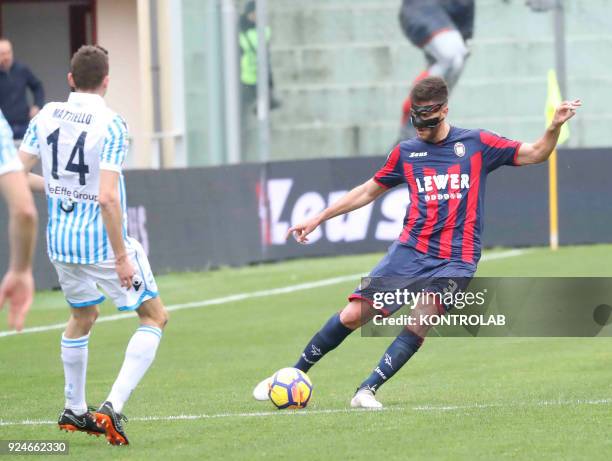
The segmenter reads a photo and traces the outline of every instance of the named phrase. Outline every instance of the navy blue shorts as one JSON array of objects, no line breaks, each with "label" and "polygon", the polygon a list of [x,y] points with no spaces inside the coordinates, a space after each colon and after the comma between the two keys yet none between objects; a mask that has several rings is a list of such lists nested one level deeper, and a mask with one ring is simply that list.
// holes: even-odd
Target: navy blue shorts
[{"label": "navy blue shorts", "polygon": [[455,0],[451,1],[445,0],[403,0],[400,12],[400,24],[407,38],[417,47],[422,47],[438,33],[445,30],[458,30],[465,41],[473,36],[474,16],[475,11],[474,0]]},{"label": "navy blue shorts", "polygon": [[[349,301],[362,300],[373,306],[375,293],[392,292],[397,290],[420,291],[438,293],[464,291],[473,277],[476,270],[476,265],[459,261],[452,261],[431,256],[395,241],[389,248],[387,253],[349,297]],[[382,311],[385,315],[390,315],[402,307],[403,303],[386,304]],[[442,313],[448,311],[453,305],[444,304],[439,307]]]}]

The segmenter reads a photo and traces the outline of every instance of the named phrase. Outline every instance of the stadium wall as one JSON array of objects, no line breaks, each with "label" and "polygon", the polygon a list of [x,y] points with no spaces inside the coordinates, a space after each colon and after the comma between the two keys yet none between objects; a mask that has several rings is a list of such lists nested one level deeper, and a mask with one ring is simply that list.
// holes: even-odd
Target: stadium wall
[{"label": "stadium wall", "polygon": [[[272,31],[271,58],[278,95],[284,106],[272,112],[271,159],[310,158],[314,156],[357,156],[384,152],[398,135],[401,106],[412,80],[425,66],[423,53],[409,43],[401,31],[398,18],[401,0],[312,0],[308,2],[289,0],[269,0],[269,20]],[[451,98],[449,116],[454,124],[467,128],[488,128],[513,139],[536,140],[543,130],[547,71],[555,66],[553,13],[534,13],[522,1],[476,0],[475,32],[469,46],[471,52],[463,74]],[[568,148],[609,146],[608,128],[612,114],[609,63],[612,58],[610,15],[612,0],[564,1],[567,51],[567,98],[582,98],[584,105],[579,114],[571,123],[571,136]],[[245,159],[257,158],[257,146],[254,142],[245,153]],[[319,147],[316,152],[309,148],[314,142]]]},{"label": "stadium wall", "polygon": [[[408,199],[405,188],[399,187],[387,193],[376,202],[345,217],[338,217],[326,223],[312,235],[308,246],[283,239],[290,224],[315,214],[355,185],[369,178],[385,159],[378,157],[322,159],[169,170],[131,170],[126,172],[127,181],[129,234],[142,243],[156,272],[199,270],[226,265],[234,266],[299,257],[323,256],[383,251],[399,234]],[[612,168],[612,149],[568,149],[559,151],[560,242],[567,245],[612,242],[612,211],[610,206],[608,173]],[[484,246],[545,246],[548,242],[548,195],[547,166],[543,164],[526,168],[503,168],[493,173],[487,182]],[[47,259],[44,226],[47,214],[44,198],[38,195],[37,202],[41,224],[35,262],[35,277],[39,290],[57,286],[57,276]],[[3,272],[8,261],[8,242],[5,237],[0,243],[0,258]],[[0,216],[8,216],[3,202],[0,206]]]}]

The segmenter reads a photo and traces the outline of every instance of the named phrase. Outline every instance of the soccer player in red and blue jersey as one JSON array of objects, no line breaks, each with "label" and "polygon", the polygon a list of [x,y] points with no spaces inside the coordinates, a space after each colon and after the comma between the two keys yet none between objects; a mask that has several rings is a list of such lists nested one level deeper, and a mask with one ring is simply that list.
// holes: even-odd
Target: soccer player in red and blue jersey
[{"label": "soccer player in red and blue jersey", "polygon": [[[427,77],[415,85],[411,93],[411,119],[417,133],[416,137],[402,142],[390,153],[383,167],[369,180],[354,189],[315,217],[290,228],[288,235],[293,234],[298,242],[305,243],[309,234],[327,220],[365,206],[395,186],[407,184],[410,201],[401,233],[386,255],[370,273],[370,278],[397,278],[431,280],[431,285],[423,287],[425,291],[442,292],[453,284],[463,289],[475,273],[480,256],[485,184],[488,174],[503,165],[518,166],[545,162],[551,154],[557,142],[562,125],[573,116],[581,101],[562,102],[556,110],[551,124],[540,139],[533,143],[524,143],[510,140],[485,130],[456,128],[448,123],[448,88],[441,77]],[[365,287],[352,293],[345,308],[332,316],[306,346],[295,367],[306,372],[327,353],[337,347],[348,335],[380,313],[373,306],[372,292]],[[417,321],[404,329],[388,348],[371,374],[358,388],[351,402],[352,407],[381,408],[382,404],[375,399],[375,392],[401,368],[420,347],[430,326]],[[434,297],[422,297],[423,301],[413,306],[412,317],[443,315],[450,306],[437,305]],[[266,400],[269,378],[257,385],[252,393],[257,400]],[[393,313],[399,305],[384,314]]]}]

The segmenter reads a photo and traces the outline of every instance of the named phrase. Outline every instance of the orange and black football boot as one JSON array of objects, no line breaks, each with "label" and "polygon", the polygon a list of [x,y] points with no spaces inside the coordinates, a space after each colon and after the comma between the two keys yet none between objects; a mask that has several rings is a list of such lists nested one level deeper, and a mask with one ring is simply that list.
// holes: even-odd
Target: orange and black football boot
[{"label": "orange and black football boot", "polygon": [[64,409],[59,417],[58,422],[59,429],[68,432],[85,432],[91,435],[99,436],[105,434],[105,430],[97,425],[94,415],[89,411],[88,411],[82,415],[76,415],[71,409]]},{"label": "orange and black football boot", "polygon": [[123,428],[122,420],[127,422],[127,418],[123,415],[119,414],[115,412],[111,403],[106,400],[94,414],[95,420],[98,425],[105,430],[105,435],[108,442],[112,445],[128,445],[129,442]]}]

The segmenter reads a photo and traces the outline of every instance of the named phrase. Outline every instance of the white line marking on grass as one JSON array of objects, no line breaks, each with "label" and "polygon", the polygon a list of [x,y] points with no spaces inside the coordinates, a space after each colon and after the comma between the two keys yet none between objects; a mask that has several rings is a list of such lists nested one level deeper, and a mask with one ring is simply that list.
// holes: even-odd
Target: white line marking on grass
[{"label": "white line marking on grass", "polygon": [[[166,306],[167,311],[173,311],[218,305],[247,300],[253,298],[279,295],[333,285],[346,282],[359,280],[365,274],[359,273],[315,281],[271,289],[243,293],[212,299]],[[65,328],[66,323],[59,323],[50,325],[26,328],[19,333],[15,331],[8,331],[0,332],[0,338],[8,336],[18,335],[56,330],[61,330]],[[135,317],[137,313],[131,312],[117,314],[99,317],[95,322],[98,323],[108,322]]]},{"label": "white line marking on grass", "polygon": [[[368,274],[360,273],[348,275],[276,288],[236,294],[218,298],[171,305],[166,307],[168,311],[173,311],[225,304],[247,300],[252,298],[272,296],[280,295],[353,281],[357,284],[359,279]],[[6,331],[0,332],[0,338],[10,336],[44,332],[56,330],[62,330],[66,327],[66,322],[54,324],[26,328],[20,332],[12,331]],[[509,250],[501,252],[483,256],[481,261],[486,261],[518,256],[526,252],[523,250]],[[132,312],[123,313],[99,317],[95,323],[102,323],[132,318],[137,315]]]},{"label": "white line marking on grass", "polygon": [[480,261],[482,262],[513,257],[521,255],[527,253],[529,250],[512,249],[514,250],[509,250],[496,253],[488,254],[483,255]]},{"label": "white line marking on grass", "polygon": [[[276,416],[300,416],[334,414],[347,414],[363,412],[387,412],[410,411],[421,412],[474,410],[496,408],[541,407],[579,405],[612,405],[612,398],[607,399],[585,400],[587,399],[544,401],[497,403],[490,403],[455,406],[439,406],[433,405],[417,406],[409,408],[401,407],[388,407],[377,410],[343,408],[344,409],[329,409],[294,411],[272,411],[205,414],[190,415],[186,414],[163,416],[130,417],[130,421],[143,422],[166,421],[184,421],[229,418],[250,418]],[[46,420],[0,421],[0,427],[7,426],[35,426],[56,424],[56,421]]]},{"label": "white line marking on grass", "polygon": [[612,399],[597,399],[593,400],[589,399],[580,399],[576,400],[559,400],[541,401],[529,402],[501,403],[493,403],[475,404],[459,406],[455,405],[445,406],[431,406],[427,405],[414,407],[413,410],[418,411],[426,411],[430,412],[435,411],[452,411],[478,409],[498,408],[527,407],[561,406],[572,405],[603,405],[612,404]]}]

